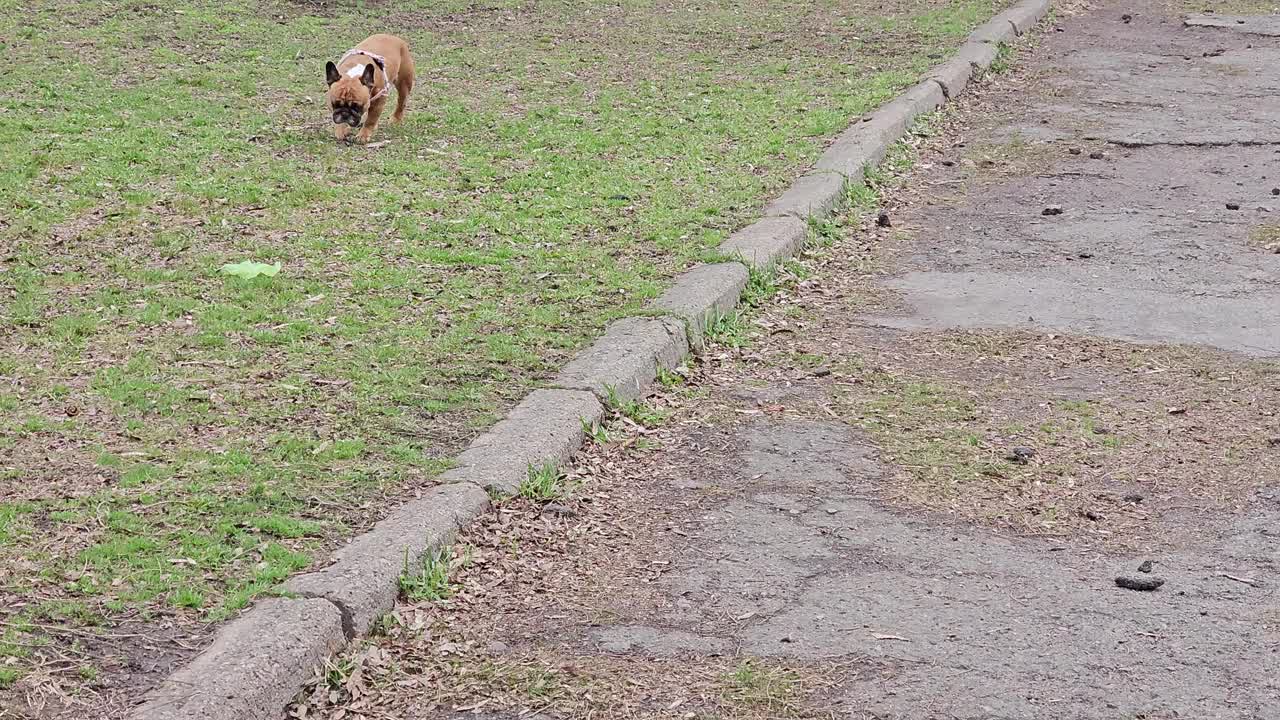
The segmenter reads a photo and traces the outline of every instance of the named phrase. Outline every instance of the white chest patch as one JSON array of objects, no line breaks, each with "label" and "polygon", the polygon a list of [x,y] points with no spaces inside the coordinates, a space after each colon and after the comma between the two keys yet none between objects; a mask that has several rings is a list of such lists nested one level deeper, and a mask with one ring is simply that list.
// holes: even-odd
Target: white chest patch
[{"label": "white chest patch", "polygon": [[365,66],[363,65],[356,65],[347,71],[346,75],[351,78],[357,78],[363,75]]}]

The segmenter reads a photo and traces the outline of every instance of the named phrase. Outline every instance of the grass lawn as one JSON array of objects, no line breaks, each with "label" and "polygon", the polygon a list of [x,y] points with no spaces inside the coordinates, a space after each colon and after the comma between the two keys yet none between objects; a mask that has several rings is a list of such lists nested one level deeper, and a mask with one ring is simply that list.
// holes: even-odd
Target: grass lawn
[{"label": "grass lawn", "polygon": [[[227,617],[427,483],[468,440],[615,318],[637,311],[672,275],[705,258],[820,152],[825,139],[911,82],[1005,3],[999,0],[612,2],[334,2],[122,0],[0,0],[0,50],[17,61],[0,74],[0,609],[0,686],[60,687],[75,695],[111,687],[112,657],[59,664],[85,635],[132,623],[195,626]],[[401,34],[414,49],[419,79],[404,126],[383,126],[371,148],[334,143],[324,107],[323,64],[375,31]],[[282,264],[276,277],[242,280],[221,273],[221,265],[244,260]]]}]

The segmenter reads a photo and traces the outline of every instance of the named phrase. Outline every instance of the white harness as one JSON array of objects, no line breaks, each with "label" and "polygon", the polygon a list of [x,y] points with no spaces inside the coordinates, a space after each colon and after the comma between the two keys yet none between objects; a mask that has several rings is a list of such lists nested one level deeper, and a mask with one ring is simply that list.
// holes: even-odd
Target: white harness
[{"label": "white harness", "polygon": [[[353,48],[343,55],[339,60],[339,64],[354,55],[363,55],[372,59],[377,67],[381,70],[384,78],[384,87],[370,98],[370,102],[389,94],[390,89],[392,84],[386,70],[386,61],[384,57],[374,53],[358,48]],[[363,67],[359,65],[361,75],[363,72]]]}]

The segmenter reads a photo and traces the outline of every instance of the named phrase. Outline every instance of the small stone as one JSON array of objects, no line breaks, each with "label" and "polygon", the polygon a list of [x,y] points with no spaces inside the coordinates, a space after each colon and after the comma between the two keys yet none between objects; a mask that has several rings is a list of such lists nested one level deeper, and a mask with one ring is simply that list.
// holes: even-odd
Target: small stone
[{"label": "small stone", "polygon": [[1036,452],[1031,448],[1025,447],[1014,447],[1006,456],[1006,460],[1021,465],[1026,465]]},{"label": "small stone", "polygon": [[1156,590],[1165,584],[1165,580],[1157,577],[1143,578],[1135,578],[1124,576],[1120,576],[1115,578],[1116,585],[1121,588],[1143,592],[1150,592]]},{"label": "small stone", "polygon": [[1089,158],[1096,160],[1102,160],[1106,159],[1106,154],[1100,151],[1095,151],[1090,153]]},{"label": "small stone", "polygon": [[1145,499],[1145,495],[1140,492],[1133,491],[1125,494],[1122,499],[1126,502],[1133,503],[1142,503]]},{"label": "small stone", "polygon": [[876,222],[877,226],[884,228],[887,228],[893,226],[887,211],[882,211],[878,214]]},{"label": "small stone", "polygon": [[1094,522],[1098,522],[1104,519],[1103,516],[1091,510],[1086,510],[1081,514],[1087,519]]},{"label": "small stone", "polygon": [[1273,188],[1270,193],[1274,196],[1280,196],[1280,188]]},{"label": "small stone", "polygon": [[486,649],[489,654],[496,655],[504,655],[510,652],[510,646],[504,642],[498,641],[491,641],[486,645]]},{"label": "small stone", "polygon": [[1072,147],[1068,149],[1069,153],[1073,155],[1080,155],[1082,152],[1082,148]]},{"label": "small stone", "polygon": [[1239,210],[1241,206],[1237,203],[1226,203],[1226,209],[1231,210]]},{"label": "small stone", "polygon": [[1054,216],[1063,214],[1063,208],[1058,205],[1050,205],[1042,210],[1042,215],[1047,216]]},{"label": "small stone", "polygon": [[1148,559],[1143,561],[1138,568],[1138,572],[1149,574],[1153,571],[1153,561]]},{"label": "small stone", "polygon": [[946,167],[952,167],[956,165],[955,161],[951,160],[941,160],[941,164]]},{"label": "small stone", "polygon": [[1099,425],[1093,428],[1093,433],[1097,435],[1107,435],[1110,433],[1110,429],[1108,427]]},{"label": "small stone", "polygon": [[1090,259],[1094,257],[1093,253],[1087,252],[1077,252],[1077,257],[1081,259]]},{"label": "small stone", "polygon": [[1133,20],[1132,15],[1128,14],[1125,14],[1121,16],[1122,23],[1128,24]]}]

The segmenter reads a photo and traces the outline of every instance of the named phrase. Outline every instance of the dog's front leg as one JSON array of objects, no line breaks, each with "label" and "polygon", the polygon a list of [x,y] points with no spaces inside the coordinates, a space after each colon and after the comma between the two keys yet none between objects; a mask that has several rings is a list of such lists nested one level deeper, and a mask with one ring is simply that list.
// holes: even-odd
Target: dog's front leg
[{"label": "dog's front leg", "polygon": [[386,103],[385,97],[372,103],[369,108],[367,114],[364,124],[357,136],[357,140],[362,143],[367,143],[371,138],[377,127],[381,113]]}]

